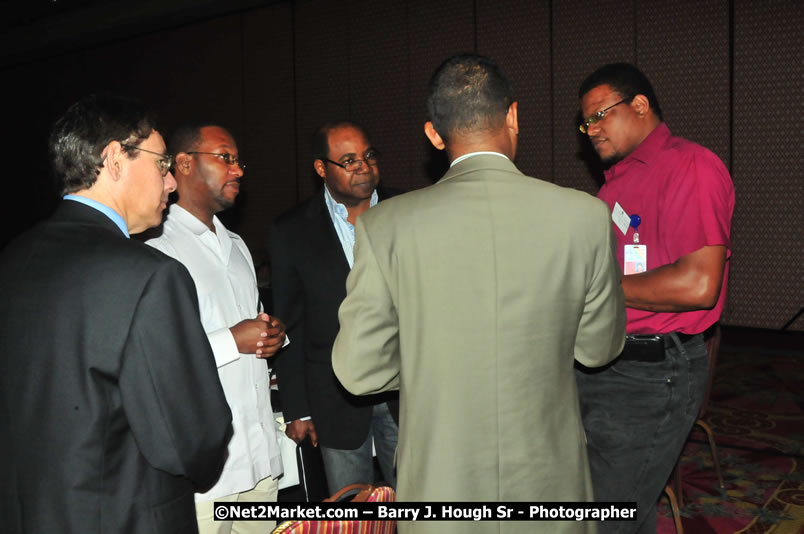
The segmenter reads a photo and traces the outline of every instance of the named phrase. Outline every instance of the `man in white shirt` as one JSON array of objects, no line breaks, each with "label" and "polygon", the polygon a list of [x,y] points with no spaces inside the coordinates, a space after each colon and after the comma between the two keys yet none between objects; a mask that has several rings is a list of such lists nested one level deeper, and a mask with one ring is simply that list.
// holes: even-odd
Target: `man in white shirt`
[{"label": "man in white shirt", "polygon": [[283,471],[270,398],[269,370],[264,359],[270,357],[286,343],[284,323],[262,312],[252,258],[243,240],[236,234],[227,230],[214,214],[233,205],[238,194],[244,166],[238,155],[237,145],[230,133],[219,125],[191,124],[182,127],[171,137],[170,144],[175,155],[179,200],[169,208],[162,235],[146,243],[182,262],[190,272],[197,288],[201,320],[213,350],[222,386],[233,415],[234,435],[229,445],[228,456],[223,472],[216,484],[204,494],[196,494],[196,511],[200,533],[268,533],[274,523],[217,521],[213,518],[213,501],[277,501],[277,479]]}]

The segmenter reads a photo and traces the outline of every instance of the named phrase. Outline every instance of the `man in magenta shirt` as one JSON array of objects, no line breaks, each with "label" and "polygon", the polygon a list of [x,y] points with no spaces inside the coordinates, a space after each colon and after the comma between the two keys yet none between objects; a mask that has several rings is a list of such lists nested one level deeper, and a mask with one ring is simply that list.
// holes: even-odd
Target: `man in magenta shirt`
[{"label": "man in magenta shirt", "polygon": [[[584,80],[579,92],[583,120],[581,126],[607,169],[599,197],[611,207],[628,316],[626,347],[619,359],[599,373],[578,369],[577,377],[596,499],[600,501],[637,501],[638,515],[636,522],[604,522],[599,525],[600,533],[656,533],[656,503],[679,456],[703,400],[708,371],[705,338],[719,318],[726,298],[731,220],[734,207],[734,189],[729,173],[720,159],[705,147],[672,135],[665,123],[651,84],[635,66],[620,63],[603,66]],[[655,338],[631,338],[651,334]]]}]

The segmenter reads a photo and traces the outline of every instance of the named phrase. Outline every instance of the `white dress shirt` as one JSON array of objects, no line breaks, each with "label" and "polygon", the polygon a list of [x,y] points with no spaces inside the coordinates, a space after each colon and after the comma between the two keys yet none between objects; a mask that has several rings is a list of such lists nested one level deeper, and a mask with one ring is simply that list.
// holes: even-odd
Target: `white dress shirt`
[{"label": "white dress shirt", "polygon": [[[324,194],[325,204],[341,244],[348,263],[351,269],[354,262],[355,227],[348,220],[348,212],[345,205],[336,201],[328,190],[326,184],[324,187]],[[378,201],[378,194],[376,188],[372,193],[369,208],[374,207]]]},{"label": "white dress shirt", "polygon": [[183,208],[174,204],[169,209],[162,236],[146,241],[149,245],[180,261],[190,272],[197,289],[201,320],[213,351],[224,392],[232,412],[234,433],[228,447],[228,456],[220,479],[208,492],[196,495],[196,502],[205,501],[253,489],[258,482],[269,476],[277,478],[283,471],[270,398],[270,381],[267,363],[253,354],[240,354],[229,328],[242,320],[255,318],[262,309],[251,255],[242,239],[236,234],[227,230],[217,217],[212,217],[216,233]]}]

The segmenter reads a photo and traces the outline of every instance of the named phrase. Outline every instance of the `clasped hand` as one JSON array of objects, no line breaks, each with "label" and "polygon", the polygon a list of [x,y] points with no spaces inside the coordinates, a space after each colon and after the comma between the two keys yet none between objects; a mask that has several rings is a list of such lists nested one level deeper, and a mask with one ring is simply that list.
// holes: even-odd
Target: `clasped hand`
[{"label": "clasped hand", "polygon": [[239,352],[245,354],[256,354],[258,358],[268,358],[274,355],[284,344],[286,327],[282,321],[263,312],[254,319],[247,319],[240,322],[230,328]]}]

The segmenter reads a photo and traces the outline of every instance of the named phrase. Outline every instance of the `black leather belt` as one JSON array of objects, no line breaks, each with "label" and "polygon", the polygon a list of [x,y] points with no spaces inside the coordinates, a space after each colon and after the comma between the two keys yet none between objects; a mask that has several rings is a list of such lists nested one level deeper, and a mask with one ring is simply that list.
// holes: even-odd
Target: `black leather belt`
[{"label": "black leather belt", "polygon": [[[715,333],[717,328],[717,323],[715,323],[699,334],[692,334],[676,333],[676,334],[681,342],[683,344],[687,342],[693,338],[698,335],[703,335],[703,340],[706,341],[710,339]],[[668,334],[664,336],[669,337]]]}]

